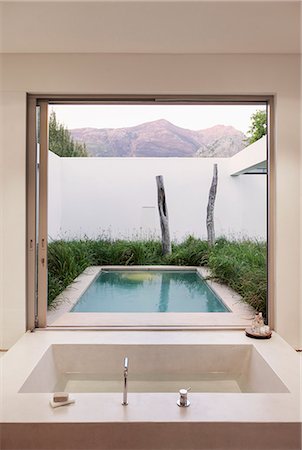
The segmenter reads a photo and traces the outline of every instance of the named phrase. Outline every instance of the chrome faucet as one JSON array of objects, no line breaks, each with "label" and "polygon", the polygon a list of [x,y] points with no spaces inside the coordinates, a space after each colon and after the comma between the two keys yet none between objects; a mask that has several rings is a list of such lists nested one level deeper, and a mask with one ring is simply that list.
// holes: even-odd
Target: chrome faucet
[{"label": "chrome faucet", "polygon": [[128,399],[127,401],[128,391],[128,384],[127,380],[128,376],[128,357],[125,357],[124,360],[124,379],[123,396],[123,400],[122,405],[128,405]]}]

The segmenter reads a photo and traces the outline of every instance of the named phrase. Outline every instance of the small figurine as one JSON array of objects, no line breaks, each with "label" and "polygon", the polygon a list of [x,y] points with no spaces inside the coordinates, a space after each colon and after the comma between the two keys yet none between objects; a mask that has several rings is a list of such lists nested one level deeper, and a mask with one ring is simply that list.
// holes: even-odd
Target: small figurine
[{"label": "small figurine", "polygon": [[256,313],[252,321],[251,327],[246,328],[245,332],[248,337],[256,338],[261,339],[268,339],[270,338],[272,334],[269,326],[265,325],[262,312],[258,312],[260,313]]},{"label": "small figurine", "polygon": [[252,321],[252,326],[251,328],[254,333],[259,333],[260,325],[260,314],[262,313],[256,313],[253,320]]}]

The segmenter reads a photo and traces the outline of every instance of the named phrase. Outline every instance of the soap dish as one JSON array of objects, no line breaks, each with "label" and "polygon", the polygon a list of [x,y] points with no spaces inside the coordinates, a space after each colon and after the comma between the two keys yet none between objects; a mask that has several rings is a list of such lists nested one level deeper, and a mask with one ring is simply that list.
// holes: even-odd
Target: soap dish
[{"label": "soap dish", "polygon": [[68,405],[70,404],[74,404],[75,402],[75,400],[73,399],[68,399],[67,401],[59,402],[55,402],[52,400],[49,401],[50,406],[53,408],[55,408]]},{"label": "soap dish", "polygon": [[251,337],[249,338],[260,339],[270,339],[272,335],[272,332],[270,331],[267,333],[263,334],[257,333],[254,331],[253,331],[251,327],[249,327],[245,329],[246,336]]},{"label": "soap dish", "polygon": [[75,401],[75,400],[70,398],[68,393],[64,392],[56,392],[53,394],[53,398],[52,398],[49,403],[52,408],[56,408],[62,406],[68,405],[76,402]]}]

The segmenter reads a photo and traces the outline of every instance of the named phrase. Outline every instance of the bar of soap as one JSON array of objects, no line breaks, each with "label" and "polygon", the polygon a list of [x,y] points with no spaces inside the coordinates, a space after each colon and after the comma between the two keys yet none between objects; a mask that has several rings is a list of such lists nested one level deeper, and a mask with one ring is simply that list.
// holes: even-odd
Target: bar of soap
[{"label": "bar of soap", "polygon": [[69,398],[69,394],[64,392],[57,392],[53,394],[53,402],[56,403],[67,402]]}]

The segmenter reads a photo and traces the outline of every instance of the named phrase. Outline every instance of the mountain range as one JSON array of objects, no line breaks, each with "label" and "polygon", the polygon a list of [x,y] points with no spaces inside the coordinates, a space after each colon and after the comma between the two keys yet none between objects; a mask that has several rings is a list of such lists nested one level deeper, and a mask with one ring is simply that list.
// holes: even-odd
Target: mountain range
[{"label": "mountain range", "polygon": [[124,128],[81,128],[69,130],[74,140],[85,144],[90,156],[99,157],[230,157],[242,150],[246,145],[246,136],[240,131],[231,126],[218,125],[202,130],[192,130],[179,127],[163,119],[145,123],[136,126]]}]

